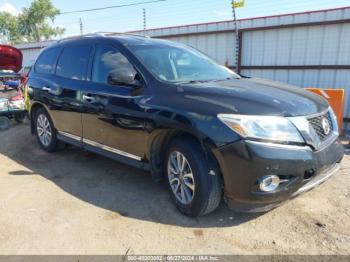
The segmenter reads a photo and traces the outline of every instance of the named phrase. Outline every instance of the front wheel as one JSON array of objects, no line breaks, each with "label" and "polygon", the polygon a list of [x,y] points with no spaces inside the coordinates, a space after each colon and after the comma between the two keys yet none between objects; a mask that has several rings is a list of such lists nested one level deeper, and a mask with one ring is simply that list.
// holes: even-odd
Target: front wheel
[{"label": "front wheel", "polygon": [[171,144],[166,154],[165,169],[167,176],[168,186],[176,206],[183,214],[194,217],[207,214],[215,210],[221,201],[222,192],[220,174],[218,168],[207,160],[203,150],[196,142],[189,139],[176,139]]}]

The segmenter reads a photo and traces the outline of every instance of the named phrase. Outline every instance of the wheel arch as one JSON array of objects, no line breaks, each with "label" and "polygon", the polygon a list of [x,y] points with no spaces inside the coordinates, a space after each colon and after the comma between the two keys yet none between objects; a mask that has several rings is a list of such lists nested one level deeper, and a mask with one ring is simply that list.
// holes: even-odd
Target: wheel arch
[{"label": "wheel arch", "polygon": [[171,129],[169,130],[165,130],[157,134],[152,140],[149,144],[148,158],[150,165],[150,169],[153,179],[157,181],[163,179],[163,165],[165,158],[165,153],[167,149],[169,144],[175,139],[187,139],[193,141],[198,144],[203,151],[208,162],[212,166],[220,170],[220,167],[211,149],[216,145],[209,138],[200,136],[199,135],[187,130],[177,129]]},{"label": "wheel arch", "polygon": [[35,134],[35,128],[34,121],[35,113],[36,113],[38,109],[43,108],[46,110],[49,115],[52,121],[52,117],[49,110],[48,109],[45,105],[39,102],[35,102],[31,105],[29,113],[30,120],[30,124],[31,132],[33,134]]}]

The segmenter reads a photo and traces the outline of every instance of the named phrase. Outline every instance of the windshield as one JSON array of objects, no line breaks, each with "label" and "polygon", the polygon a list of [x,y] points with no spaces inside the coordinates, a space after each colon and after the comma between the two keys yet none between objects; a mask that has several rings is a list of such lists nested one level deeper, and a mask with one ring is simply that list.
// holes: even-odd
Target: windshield
[{"label": "windshield", "polygon": [[158,79],[169,82],[177,82],[208,81],[223,80],[231,78],[240,78],[239,76],[227,68],[218,64],[208,57],[193,48],[167,45],[158,46],[144,45],[136,45],[129,47],[142,62]]}]

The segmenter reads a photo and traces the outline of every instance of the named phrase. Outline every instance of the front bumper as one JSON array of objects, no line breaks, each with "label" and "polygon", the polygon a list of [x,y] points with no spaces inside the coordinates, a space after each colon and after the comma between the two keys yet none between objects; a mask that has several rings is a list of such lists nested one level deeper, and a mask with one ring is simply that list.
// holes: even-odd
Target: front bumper
[{"label": "front bumper", "polygon": [[[215,150],[214,153],[219,163],[224,178],[225,194],[230,208],[238,211],[251,212],[263,212],[271,209],[279,205],[284,201],[290,198],[309,190],[325,181],[339,170],[339,164],[343,157],[344,153],[343,147],[340,140],[336,139],[319,151],[314,151],[308,146],[297,146],[281,145],[242,140]],[[279,185],[277,189],[271,192],[261,192],[258,185],[258,180],[264,175],[277,175],[286,182]]]}]

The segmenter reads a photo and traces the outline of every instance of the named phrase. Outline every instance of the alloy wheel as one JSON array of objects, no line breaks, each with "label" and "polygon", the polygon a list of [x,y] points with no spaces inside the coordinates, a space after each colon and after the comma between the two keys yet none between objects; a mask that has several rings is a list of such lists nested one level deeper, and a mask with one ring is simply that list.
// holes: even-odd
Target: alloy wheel
[{"label": "alloy wheel", "polygon": [[169,156],[167,167],[167,172],[170,186],[177,200],[186,205],[190,203],[193,199],[195,192],[195,185],[193,173],[189,163],[186,158],[183,154],[177,151],[173,151]]},{"label": "alloy wheel", "polygon": [[50,145],[52,137],[52,131],[49,120],[48,119],[44,114],[40,114],[37,119],[37,132],[40,142],[46,147]]}]

